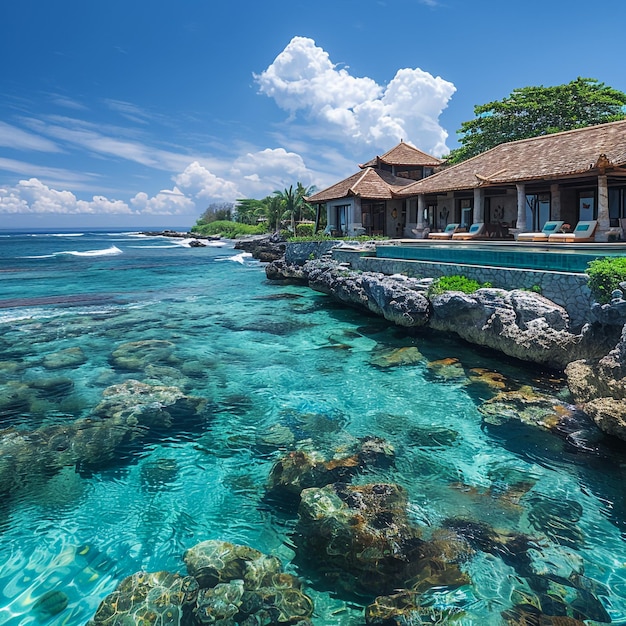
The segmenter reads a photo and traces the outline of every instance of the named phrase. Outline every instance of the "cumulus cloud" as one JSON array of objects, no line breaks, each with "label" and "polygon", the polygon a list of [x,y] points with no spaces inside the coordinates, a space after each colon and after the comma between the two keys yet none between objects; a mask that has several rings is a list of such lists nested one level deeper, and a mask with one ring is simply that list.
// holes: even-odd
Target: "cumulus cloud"
[{"label": "cumulus cloud", "polygon": [[311,184],[311,173],[306,166],[304,161],[300,155],[293,152],[289,152],[283,148],[273,149],[268,148],[254,153],[250,152],[235,160],[230,174],[240,181],[240,186],[245,187],[246,197],[256,197],[256,194],[266,195],[276,190],[299,181],[306,185]]},{"label": "cumulus cloud", "polygon": [[354,77],[344,68],[339,69],[330,59],[329,55],[310,38],[294,37],[268,68],[255,77],[261,93],[273,98],[277,105],[293,117],[299,112],[317,124],[320,132],[336,138],[348,138],[376,148],[387,149],[401,139],[410,141],[423,150],[438,155],[448,152],[446,141],[448,134],[438,123],[438,119],[456,89],[452,83],[418,68],[401,68],[387,85],[378,85],[374,79]]},{"label": "cumulus cloud", "polygon": [[241,196],[234,182],[216,176],[197,161],[193,161],[185,170],[174,178],[176,185],[186,193],[203,200],[209,199],[214,200],[232,201]]},{"label": "cumulus cloud", "polygon": [[164,189],[154,196],[150,198],[145,192],[141,192],[135,195],[131,200],[131,204],[142,214],[158,215],[179,215],[189,213],[195,209],[195,203],[175,186],[172,190]]},{"label": "cumulus cloud", "polygon": [[4,214],[27,213],[87,214],[103,213],[114,214],[127,214],[132,212],[129,206],[122,201],[109,199],[102,196],[93,196],[92,201],[78,200],[72,192],[65,190],[59,191],[49,187],[36,178],[31,178],[27,180],[21,180],[16,186],[0,188],[0,213]]}]

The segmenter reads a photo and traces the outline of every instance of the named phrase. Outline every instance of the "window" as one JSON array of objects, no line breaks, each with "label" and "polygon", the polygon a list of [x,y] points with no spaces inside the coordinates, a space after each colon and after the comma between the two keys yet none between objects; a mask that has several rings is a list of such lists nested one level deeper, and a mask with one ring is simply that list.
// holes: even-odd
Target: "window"
[{"label": "window", "polygon": [[596,219],[597,213],[596,209],[595,192],[591,190],[579,192],[579,208],[578,221],[588,221]]},{"label": "window", "polygon": [[527,194],[526,199],[526,229],[532,231],[541,231],[545,222],[550,220],[550,193],[542,193],[540,194]]},{"label": "window", "polygon": [[626,217],[626,188],[609,188],[609,208],[610,226],[615,227],[619,226],[619,219]]}]

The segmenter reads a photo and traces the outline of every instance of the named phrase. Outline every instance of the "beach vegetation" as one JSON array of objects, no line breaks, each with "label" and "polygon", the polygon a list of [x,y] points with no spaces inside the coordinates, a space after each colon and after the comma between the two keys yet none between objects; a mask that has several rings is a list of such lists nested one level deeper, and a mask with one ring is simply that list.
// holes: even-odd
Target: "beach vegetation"
[{"label": "beach vegetation", "polygon": [[428,290],[428,297],[442,294],[449,291],[457,291],[470,294],[482,287],[492,286],[486,283],[482,284],[475,280],[461,275],[453,275],[449,276],[443,276],[436,279],[432,282]]},{"label": "beach vegetation", "polygon": [[510,95],[501,100],[474,106],[475,118],[462,124],[458,131],[460,147],[452,151],[446,159],[449,164],[459,163],[503,143],[619,120],[625,118],[626,94],[595,79],[579,77],[567,84],[555,86],[532,86],[514,89]]},{"label": "beach vegetation", "polygon": [[219,203],[211,203],[197,221],[205,224],[217,221],[231,221],[235,204],[231,202],[223,202]]},{"label": "beach vegetation", "polygon": [[612,297],[612,292],[617,289],[620,289],[620,284],[626,282],[626,257],[603,257],[605,258],[596,259],[588,263],[586,273],[589,277],[588,286],[596,302],[603,304],[609,303]]},{"label": "beach vegetation", "polygon": [[238,237],[245,236],[263,234],[267,232],[264,223],[256,226],[227,220],[220,220],[207,223],[197,223],[192,227],[191,232],[199,236],[215,236],[219,235],[225,238],[234,239]]}]

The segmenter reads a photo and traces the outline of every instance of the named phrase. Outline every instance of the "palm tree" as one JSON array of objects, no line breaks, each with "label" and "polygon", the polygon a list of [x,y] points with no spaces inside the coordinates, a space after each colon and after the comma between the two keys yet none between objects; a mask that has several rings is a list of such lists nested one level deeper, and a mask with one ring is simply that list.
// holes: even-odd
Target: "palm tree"
[{"label": "palm tree", "polygon": [[291,184],[288,190],[286,187],[283,191],[275,191],[274,194],[276,197],[280,198],[283,204],[285,214],[291,219],[291,230],[294,235],[296,231],[295,226],[296,213],[300,211],[300,219],[302,219],[303,210],[311,210],[310,206],[306,203],[305,198],[313,192],[314,186],[305,187],[301,182],[297,182],[295,190]]}]

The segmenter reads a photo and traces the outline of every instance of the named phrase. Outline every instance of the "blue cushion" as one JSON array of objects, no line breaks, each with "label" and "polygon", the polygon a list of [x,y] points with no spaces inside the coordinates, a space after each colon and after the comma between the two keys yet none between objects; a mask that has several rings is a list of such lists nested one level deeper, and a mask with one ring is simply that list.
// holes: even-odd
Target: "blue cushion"
[{"label": "blue cushion", "polygon": [[586,231],[589,229],[590,225],[588,224],[578,224],[576,228],[575,229],[576,232]]}]

